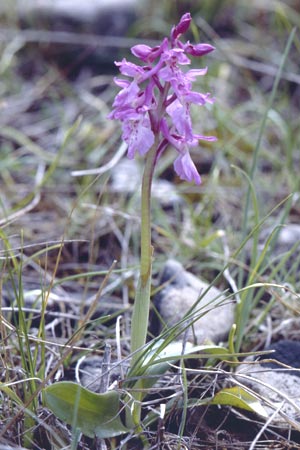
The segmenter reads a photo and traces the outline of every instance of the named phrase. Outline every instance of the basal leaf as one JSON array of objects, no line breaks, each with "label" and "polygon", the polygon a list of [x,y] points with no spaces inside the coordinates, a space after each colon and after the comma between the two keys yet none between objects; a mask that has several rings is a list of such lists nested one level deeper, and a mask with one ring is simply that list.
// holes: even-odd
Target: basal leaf
[{"label": "basal leaf", "polygon": [[150,388],[157,382],[158,378],[169,370],[170,364],[174,364],[181,358],[191,354],[195,354],[199,352],[210,355],[228,355],[228,350],[223,347],[214,345],[207,345],[195,346],[187,341],[184,350],[182,342],[172,342],[164,346],[164,342],[161,338],[155,345],[151,346],[142,364],[143,373],[142,377],[144,381],[142,385],[144,389]]},{"label": "basal leaf", "polygon": [[115,391],[109,391],[103,394],[97,394],[73,382],[59,382],[45,388],[44,393],[45,402],[48,408],[60,419],[75,428],[79,428],[82,433],[90,437],[107,438],[120,435],[129,431],[123,424],[120,418],[120,395]]},{"label": "basal leaf", "polygon": [[253,412],[265,418],[269,417],[267,413],[258,399],[247,391],[241,387],[235,385],[235,387],[223,389],[216,394],[210,404],[231,406]]}]

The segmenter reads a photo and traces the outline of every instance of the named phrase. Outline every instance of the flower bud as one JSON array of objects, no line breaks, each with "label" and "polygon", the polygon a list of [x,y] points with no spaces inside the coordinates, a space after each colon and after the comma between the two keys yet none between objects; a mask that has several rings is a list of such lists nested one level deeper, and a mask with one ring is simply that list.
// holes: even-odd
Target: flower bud
[{"label": "flower bud", "polygon": [[190,13],[185,13],[181,18],[178,24],[172,28],[171,35],[171,37],[172,41],[177,39],[179,36],[187,31],[190,25],[191,21],[191,17]]},{"label": "flower bud", "polygon": [[196,44],[194,45],[189,42],[187,42],[184,46],[184,51],[187,53],[192,55],[193,56],[202,56],[211,52],[214,50],[215,50],[215,48],[209,44],[203,43],[205,44]]}]

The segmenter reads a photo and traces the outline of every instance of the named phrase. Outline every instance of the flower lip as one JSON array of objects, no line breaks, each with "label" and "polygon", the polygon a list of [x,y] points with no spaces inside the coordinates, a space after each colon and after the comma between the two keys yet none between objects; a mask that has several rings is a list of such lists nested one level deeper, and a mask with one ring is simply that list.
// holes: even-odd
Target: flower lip
[{"label": "flower lip", "polygon": [[187,149],[184,153],[179,155],[174,162],[174,166],[175,172],[179,175],[180,179],[190,182],[193,181],[198,185],[202,184],[201,183],[201,178],[198,172],[194,163],[191,158],[190,154],[188,150]]}]

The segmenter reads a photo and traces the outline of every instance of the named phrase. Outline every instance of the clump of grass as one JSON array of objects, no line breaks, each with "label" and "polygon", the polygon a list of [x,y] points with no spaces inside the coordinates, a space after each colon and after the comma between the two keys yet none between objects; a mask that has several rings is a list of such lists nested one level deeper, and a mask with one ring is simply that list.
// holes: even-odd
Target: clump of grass
[{"label": "clump of grass", "polygon": [[[4,112],[0,119],[1,191],[0,309],[1,317],[0,444],[13,447],[41,448],[47,440],[48,448],[121,448],[123,439],[115,438],[100,443],[81,436],[50,415],[43,402],[42,388],[60,379],[75,379],[74,371],[79,358],[89,354],[103,356],[106,343],[112,344],[112,354],[123,360],[129,355],[129,311],[134,292],[138,255],[136,206],[131,194],[114,192],[110,176],[114,165],[98,175],[72,176],[72,171],[106,166],[119,147],[119,130],[105,119],[114,93],[110,77],[100,75],[70,82],[52,65],[35,52],[38,68],[29,79],[24,76],[26,59],[33,58],[24,41],[1,42],[0,73]],[[165,168],[160,176],[174,183],[183,202],[168,209],[154,198],[154,243],[155,249],[154,276],[160,271],[168,255],[179,260],[197,275],[203,275],[221,288],[233,290],[230,296],[240,300],[237,317],[238,329],[231,336],[233,346],[227,362],[216,358],[183,360],[160,382],[159,389],[151,388],[143,406],[153,412],[147,423],[153,449],[180,444],[189,448],[209,448],[213,427],[202,427],[202,421],[212,413],[194,401],[205,399],[226,385],[242,352],[263,349],[265,342],[282,336],[294,339],[298,337],[294,328],[282,330],[282,315],[289,324],[298,319],[299,258],[288,264],[293,255],[293,248],[280,259],[272,257],[272,247],[276,244],[277,230],[284,222],[299,222],[299,180],[298,173],[300,133],[298,125],[299,78],[296,73],[299,50],[299,32],[292,36],[292,47],[284,53],[284,46],[293,26],[299,26],[299,12],[291,2],[265,3],[269,10],[235,1],[233,15],[231,3],[224,1],[216,13],[216,2],[204,2],[203,10],[195,6],[194,17],[203,34],[213,39],[218,51],[210,69],[207,89],[217,86],[217,103],[212,110],[213,120],[208,125],[220,140],[213,154],[207,149],[195,156],[200,167],[207,164],[203,185],[198,189],[178,184]],[[262,422],[253,426],[253,433],[245,434],[244,443],[233,431],[230,445],[249,448],[259,430],[265,426]],[[166,3],[160,13],[152,13],[152,20],[159,34],[169,27],[165,13],[170,5]],[[258,245],[260,232],[266,225],[274,229],[262,251]],[[265,432],[270,444],[278,438],[285,439],[285,433],[268,427]],[[161,336],[173,341],[182,329],[178,328]],[[194,416],[199,421],[195,432],[187,426]],[[127,439],[128,449],[137,445],[132,434]],[[122,316],[120,331],[116,332],[117,316]],[[210,20],[211,27],[201,18],[204,12]],[[246,241],[253,243],[249,255]],[[167,404],[166,412],[160,410],[160,404]],[[279,85],[273,84],[277,72]],[[278,63],[285,61],[278,73]],[[16,37],[23,33],[16,29]]]}]

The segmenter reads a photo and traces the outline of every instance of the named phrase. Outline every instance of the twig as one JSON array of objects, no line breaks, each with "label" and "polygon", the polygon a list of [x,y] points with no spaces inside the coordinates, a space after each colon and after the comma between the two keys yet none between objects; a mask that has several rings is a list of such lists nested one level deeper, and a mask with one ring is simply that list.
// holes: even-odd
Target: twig
[{"label": "twig", "polygon": [[[0,225],[1,227],[19,218],[29,212],[34,208],[37,206],[40,201],[41,195],[39,190],[37,189],[35,193],[34,197],[31,202],[21,209],[1,220],[0,221]],[[44,163],[40,163],[37,169],[36,175],[35,178],[35,183],[36,189],[40,184],[44,176],[45,171],[45,167]]]},{"label": "twig", "polygon": [[123,141],[118,150],[114,156],[108,163],[104,165],[99,168],[84,170],[73,171],[72,170],[71,175],[75,177],[79,176],[92,175],[100,175],[112,169],[119,161],[123,156],[125,153],[127,149],[127,144]]}]

